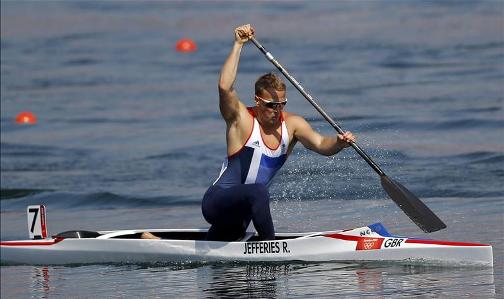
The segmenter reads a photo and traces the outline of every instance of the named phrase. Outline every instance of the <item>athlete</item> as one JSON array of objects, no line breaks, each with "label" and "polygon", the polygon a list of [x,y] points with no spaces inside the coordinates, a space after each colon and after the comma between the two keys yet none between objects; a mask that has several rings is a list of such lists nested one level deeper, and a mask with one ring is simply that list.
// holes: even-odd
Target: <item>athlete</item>
[{"label": "athlete", "polygon": [[234,32],[234,45],[221,70],[219,85],[219,105],[221,114],[226,123],[227,157],[224,162],[219,177],[206,192],[202,201],[203,216],[211,225],[207,235],[207,240],[224,241],[236,241],[243,237],[249,224],[252,221],[260,240],[274,240],[274,229],[270,211],[268,187],[274,175],[282,166],[298,140],[307,148],[320,154],[328,156],[335,154],[357,140],[350,131],[336,136],[323,136],[313,130],[305,118],[283,111],[287,103],[286,92],[286,85],[280,77],[273,73],[264,74],[255,83],[254,107],[248,107],[241,102],[233,86],[236,78],[240,55],[243,46],[254,34],[254,29],[248,24],[236,28]]}]

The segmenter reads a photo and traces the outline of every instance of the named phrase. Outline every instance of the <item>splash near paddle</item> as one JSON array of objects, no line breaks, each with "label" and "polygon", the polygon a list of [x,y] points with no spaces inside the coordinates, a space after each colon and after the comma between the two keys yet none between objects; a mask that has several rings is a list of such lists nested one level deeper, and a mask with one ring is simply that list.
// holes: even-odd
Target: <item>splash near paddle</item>
[{"label": "splash near paddle", "polygon": [[[350,144],[357,152],[373,169],[376,173],[380,175],[382,186],[389,196],[417,226],[427,233],[438,231],[447,227],[423,202],[405,187],[389,178],[371,158],[355,143]],[[344,134],[343,130],[317,103],[313,97],[308,93],[294,77],[290,75],[284,67],[253,37],[249,38],[254,44],[265,56],[292,84],[325,119],[339,134]]]}]

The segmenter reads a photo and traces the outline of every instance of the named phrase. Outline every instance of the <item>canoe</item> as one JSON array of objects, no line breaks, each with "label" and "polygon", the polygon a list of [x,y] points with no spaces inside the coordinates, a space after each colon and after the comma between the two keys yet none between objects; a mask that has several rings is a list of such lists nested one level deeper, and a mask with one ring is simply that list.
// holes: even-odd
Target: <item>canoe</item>
[{"label": "canoe", "polygon": [[[2,264],[66,265],[70,264],[123,263],[151,263],[236,261],[247,262],[327,262],[332,261],[347,262],[383,261],[414,263],[440,263],[444,265],[480,265],[493,266],[492,246],[485,244],[434,240],[391,235],[381,223],[353,229],[303,233],[277,233],[274,241],[258,241],[256,233],[248,231],[242,239],[233,242],[211,241],[205,240],[207,229],[150,229],[103,231],[69,231],[58,234],[50,238],[0,242]],[[149,232],[162,238],[159,240],[139,238],[143,232]]]}]

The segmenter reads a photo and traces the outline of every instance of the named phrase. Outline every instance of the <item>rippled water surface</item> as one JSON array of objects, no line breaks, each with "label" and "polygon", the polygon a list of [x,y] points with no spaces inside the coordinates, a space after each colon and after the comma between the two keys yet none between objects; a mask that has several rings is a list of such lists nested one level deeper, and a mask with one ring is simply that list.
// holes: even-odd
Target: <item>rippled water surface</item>
[{"label": "rippled water surface", "polygon": [[[134,228],[207,228],[198,206],[204,192],[217,176],[225,151],[225,126],[218,112],[217,80],[220,68],[231,47],[234,26],[250,22],[256,27],[257,37],[339,123],[359,136],[359,143],[385,171],[419,196],[445,221],[449,228],[426,236],[386,196],[375,173],[352,149],[327,159],[297,147],[270,188],[272,213],[277,231],[309,231],[341,229],[381,222],[393,233],[446,240],[488,243],[494,246],[494,269],[435,265],[306,263],[274,264],[95,265],[70,267],[1,266],[1,296],[7,298],[169,297],[396,297],[501,298],[504,294],[504,187],[504,5],[502,1],[461,2],[387,1],[285,1],[279,2],[135,1],[1,1],[1,240],[26,239],[25,206],[43,202],[47,207],[50,234],[72,229],[103,230]],[[252,104],[253,82],[260,75],[273,69],[252,44],[243,49],[236,87],[244,103]],[[288,86],[289,111],[305,116],[320,133],[335,133],[294,88]],[[176,41],[184,36],[196,40],[198,51],[188,54],[175,52]],[[37,125],[21,126],[13,121],[20,111],[33,111],[38,117]]]}]

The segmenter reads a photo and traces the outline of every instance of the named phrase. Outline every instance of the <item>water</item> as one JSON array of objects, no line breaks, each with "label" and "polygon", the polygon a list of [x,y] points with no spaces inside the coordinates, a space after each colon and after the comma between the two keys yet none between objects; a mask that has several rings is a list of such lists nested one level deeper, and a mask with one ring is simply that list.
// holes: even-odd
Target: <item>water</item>
[{"label": "water", "polygon": [[[25,206],[44,202],[48,209],[50,234],[72,229],[107,230],[129,228],[207,228],[199,207],[202,194],[217,176],[225,151],[224,123],[218,113],[216,85],[220,68],[231,47],[233,27],[245,23],[254,23],[258,38],[339,123],[359,136],[359,143],[390,176],[404,184],[433,209],[448,225],[448,229],[431,234],[429,238],[486,243],[494,245],[494,269],[392,264],[302,264],[97,265],[76,267],[1,266],[1,297],[165,297],[170,296],[213,297],[223,296],[262,297],[503,297],[504,249],[504,191],[502,184],[504,173],[504,4],[500,1],[464,2],[296,2],[115,2],[1,1],[1,240],[26,239]],[[272,210],[276,231],[307,231],[349,228],[381,221],[393,234],[426,236],[387,198],[374,172],[351,149],[331,158],[314,155],[298,146],[271,186]],[[236,87],[243,101],[251,105],[254,79],[273,68],[251,44],[243,50]],[[288,87],[289,111],[305,116],[315,129],[325,134],[335,133],[292,87]],[[185,36],[195,40],[199,51],[184,55],[174,50],[176,41]],[[14,124],[15,114],[27,110],[35,112],[39,121],[34,127]]]}]

